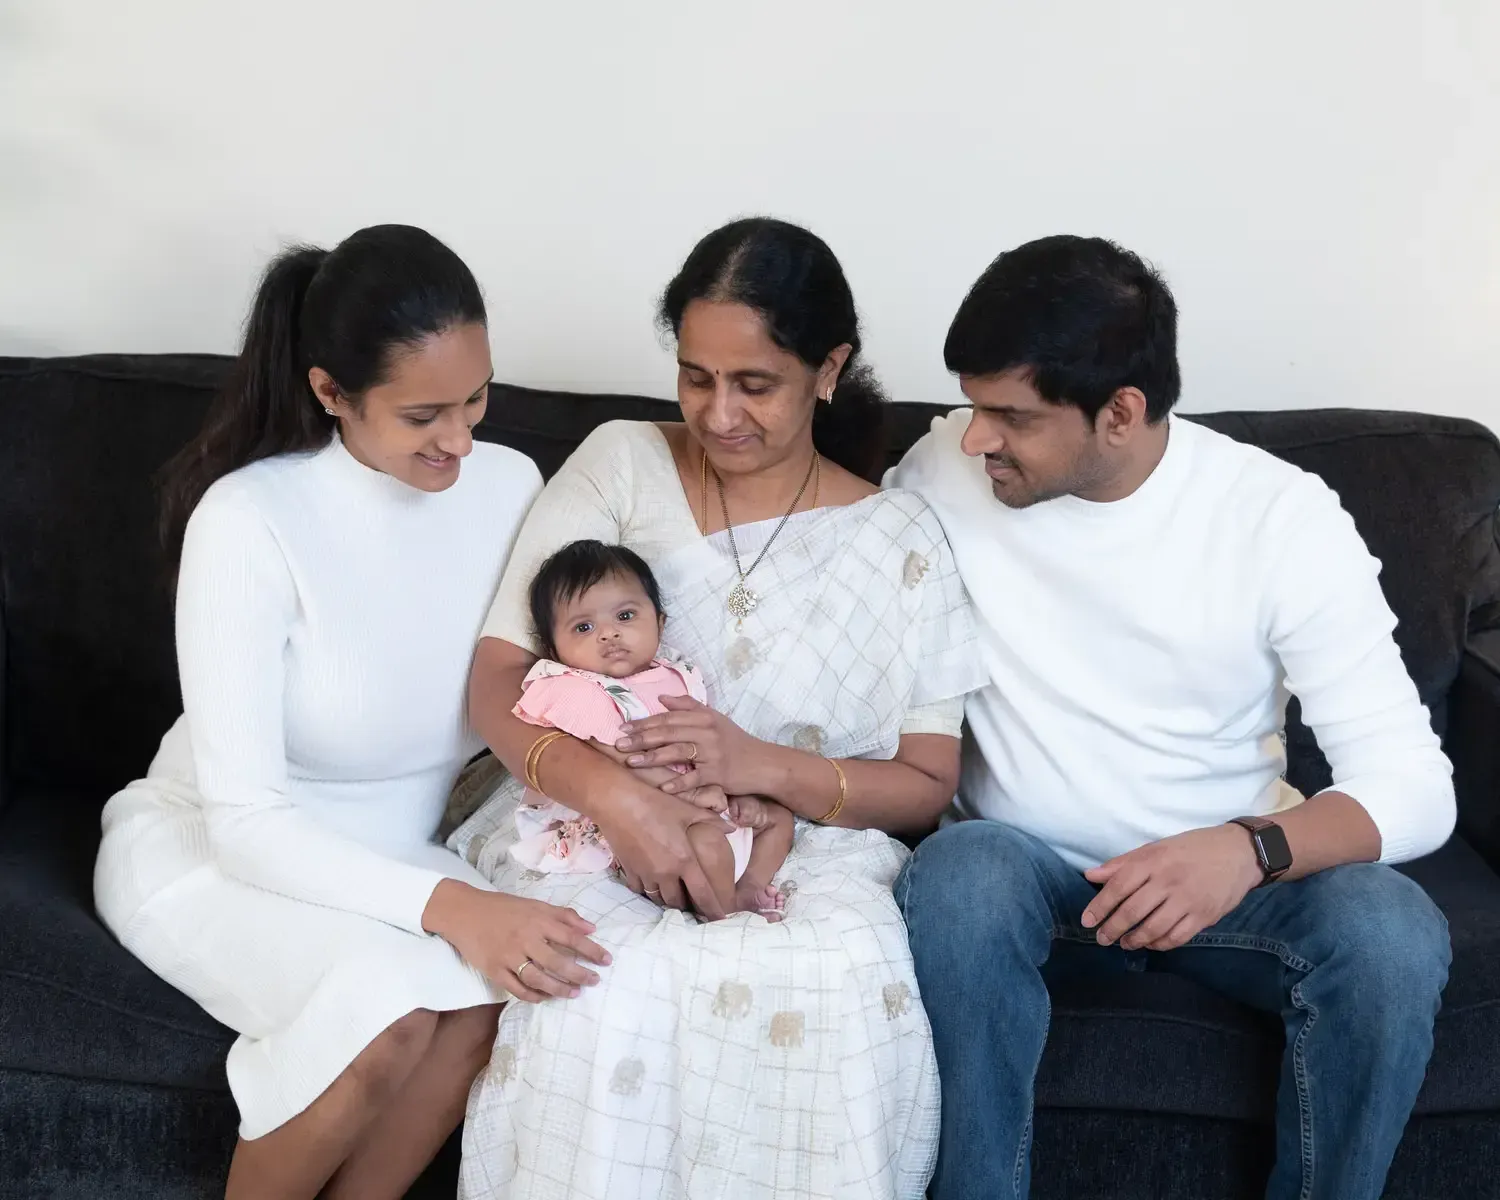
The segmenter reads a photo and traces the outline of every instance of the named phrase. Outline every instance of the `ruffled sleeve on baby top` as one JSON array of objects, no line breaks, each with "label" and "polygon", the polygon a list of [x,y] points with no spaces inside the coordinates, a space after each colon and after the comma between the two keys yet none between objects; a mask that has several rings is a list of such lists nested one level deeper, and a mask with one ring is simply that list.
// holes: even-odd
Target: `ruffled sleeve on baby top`
[{"label": "ruffled sleeve on baby top", "polygon": [[588,677],[563,669],[563,673],[557,673],[558,664],[543,660],[535,665],[526,677],[521,697],[514,710],[515,715],[533,725],[559,729],[581,739],[596,739],[610,744],[617,739],[622,721],[618,708],[599,684]]}]

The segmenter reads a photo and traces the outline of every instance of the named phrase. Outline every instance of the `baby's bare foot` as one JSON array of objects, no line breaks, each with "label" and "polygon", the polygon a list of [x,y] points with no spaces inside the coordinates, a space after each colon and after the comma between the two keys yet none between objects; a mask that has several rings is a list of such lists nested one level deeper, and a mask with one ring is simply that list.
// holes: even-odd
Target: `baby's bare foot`
[{"label": "baby's bare foot", "polygon": [[738,908],[742,911],[757,913],[769,922],[778,922],[784,918],[785,900],[779,889],[772,885],[756,888],[742,888],[737,891],[736,899]]}]

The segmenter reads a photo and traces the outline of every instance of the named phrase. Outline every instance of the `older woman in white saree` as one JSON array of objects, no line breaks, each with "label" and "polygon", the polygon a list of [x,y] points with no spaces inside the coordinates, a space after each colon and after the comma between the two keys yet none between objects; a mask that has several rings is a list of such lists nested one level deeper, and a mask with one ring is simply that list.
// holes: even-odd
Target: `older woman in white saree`
[{"label": "older woman in white saree", "polygon": [[[510,1006],[502,1015],[494,1056],[469,1099],[461,1193],[468,1200],[848,1197],[918,1200],[932,1172],[939,1114],[935,1061],[892,883],[908,852],[890,836],[932,829],[957,785],[963,695],[982,683],[966,596],[933,513],[912,493],[878,491],[862,477],[876,469],[884,401],[858,356],[856,310],[839,263],[821,239],[781,221],[739,221],[704,238],[664,295],[662,321],[677,337],[683,425],[612,422],[589,437],[544,491],[525,523],[476,651],[469,716],[510,772],[449,843],[502,890],[576,908],[614,956],[600,985],[573,999]],[[662,587],[668,644],[703,670],[712,708],[673,698],[669,712],[635,723],[613,754],[565,737],[530,756],[539,732],[511,714],[538,646],[528,618],[527,585],[543,558],[579,537],[627,545],[648,561]],[[719,817],[684,798],[695,787],[770,797],[798,816],[794,848],[776,879],[788,901],[782,923],[742,912],[723,919],[691,848],[689,826]],[[595,820],[616,854],[620,874],[536,874],[510,859],[526,768],[553,798]],[[518,964],[522,983],[548,963]]]}]

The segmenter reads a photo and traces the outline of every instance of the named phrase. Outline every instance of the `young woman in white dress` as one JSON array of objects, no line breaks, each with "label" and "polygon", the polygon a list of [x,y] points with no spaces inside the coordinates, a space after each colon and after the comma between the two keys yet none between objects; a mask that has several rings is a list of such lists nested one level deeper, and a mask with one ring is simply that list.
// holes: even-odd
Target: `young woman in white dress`
[{"label": "young woman in white dress", "polygon": [[99,915],[131,952],[239,1034],[226,1068],[242,1121],[225,1193],[231,1198],[400,1197],[460,1120],[471,1082],[488,1058],[501,1000],[575,996],[599,979],[581,960],[608,961],[574,911],[501,893],[433,839],[455,776],[483,743],[469,730],[463,697],[473,644],[520,522],[542,485],[536,467],[520,453],[472,440],[492,372],[483,299],[468,267],[432,235],[404,225],[359,230],[332,251],[295,247],[272,262],[253,304],[239,361],[202,433],[169,467],[163,519],[169,550],[178,551],[177,644],[184,708],[147,773],[106,805],[95,887]]}]

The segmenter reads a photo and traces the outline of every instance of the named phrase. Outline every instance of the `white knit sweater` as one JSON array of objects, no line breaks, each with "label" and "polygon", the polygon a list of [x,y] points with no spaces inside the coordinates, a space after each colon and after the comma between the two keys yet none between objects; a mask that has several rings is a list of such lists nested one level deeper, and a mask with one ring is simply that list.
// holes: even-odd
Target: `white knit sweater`
[{"label": "white knit sweater", "polygon": [[1174,417],[1164,458],[1141,489],[1114,504],[1067,497],[1015,511],[994,498],[981,459],[966,458],[958,445],[972,414],[964,409],[939,419],[887,480],[925,496],[942,522],[982,624],[991,685],[970,697],[965,711],[971,732],[961,791],[968,814],[1006,821],[1036,835],[1081,869],[1161,837],[1292,804],[1301,799],[1280,781],[1286,758],[1280,737],[1288,695],[1294,693],[1332,768],[1333,786],[1362,803],[1380,830],[1383,861],[1401,861],[1429,852],[1445,841],[1456,819],[1450,770],[1390,634],[1396,623],[1378,585],[1378,567],[1334,493],[1319,479],[1259,450]]},{"label": "white knit sweater", "polygon": [[311,904],[351,911],[419,934],[425,904],[444,871],[432,840],[457,771],[482,746],[467,724],[464,700],[472,651],[515,533],[542,483],[534,464],[514,450],[477,443],[451,489],[430,495],[361,465],[336,438],[325,451],[267,459],[220,480],[206,494],[188,525],[178,585],[177,644],[185,713],[167,735],[146,780],[114,797],[104,812],[107,851],[100,860],[95,895],[107,923],[120,930],[145,900],[207,860],[243,882]]}]

